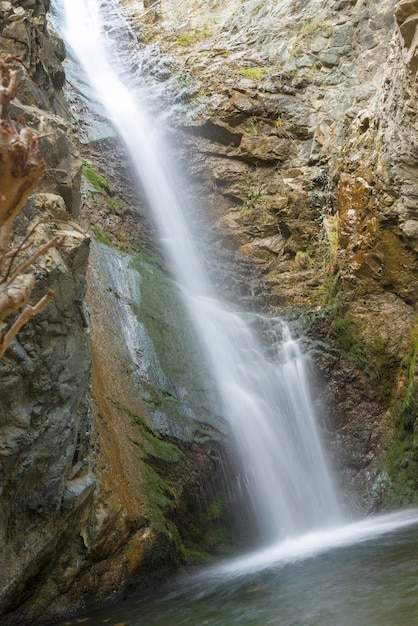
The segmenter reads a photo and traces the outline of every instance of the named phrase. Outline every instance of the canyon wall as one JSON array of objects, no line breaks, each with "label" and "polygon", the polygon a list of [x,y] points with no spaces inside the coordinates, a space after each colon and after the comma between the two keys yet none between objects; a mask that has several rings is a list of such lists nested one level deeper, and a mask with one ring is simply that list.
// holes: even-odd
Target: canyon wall
[{"label": "canyon wall", "polygon": [[[158,61],[151,70],[174,109],[175,155],[191,178],[190,194],[208,242],[215,249],[208,266],[215,284],[223,282],[221,264],[234,266],[223,292],[245,306],[288,317],[299,329],[317,370],[312,397],[349,507],[365,512],[415,501],[418,484],[418,454],[415,444],[417,327],[417,114],[416,95],[418,0],[369,0],[246,2],[189,0],[181,4],[163,0],[145,7],[131,0],[123,0],[141,41]],[[227,430],[212,403],[204,371],[193,365],[193,377],[186,370],[197,358],[191,351],[178,358],[183,345],[193,345],[190,329],[132,185],[124,154],[111,138],[80,146],[82,105],[73,118],[64,97],[63,44],[45,25],[49,1],[0,2],[0,47],[25,61],[33,80],[23,70],[13,119],[25,112],[27,123],[42,135],[41,148],[48,165],[47,173],[16,224],[16,243],[35,220],[74,219],[90,233],[69,250],[52,251],[36,264],[37,296],[52,287],[56,295],[42,314],[26,325],[1,362],[0,448],[1,624],[43,623],[55,615],[103,602],[154,583],[180,567],[231,547],[231,490],[221,477],[229,472]],[[130,342],[126,330],[132,322],[141,343]],[[117,267],[127,281],[113,281]]]}]

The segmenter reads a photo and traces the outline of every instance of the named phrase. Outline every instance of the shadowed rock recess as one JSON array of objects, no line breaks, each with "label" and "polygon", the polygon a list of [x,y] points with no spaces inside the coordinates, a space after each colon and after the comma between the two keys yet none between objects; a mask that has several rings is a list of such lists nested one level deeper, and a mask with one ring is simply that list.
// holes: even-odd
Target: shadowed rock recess
[{"label": "shadowed rock recess", "polygon": [[[147,2],[122,1],[141,46],[148,47],[163,98],[174,104],[169,129],[175,136],[175,157],[189,173],[191,206],[202,207],[195,217],[202,227],[211,277],[220,290],[243,306],[285,316],[299,324],[318,373],[312,391],[341,488],[348,505],[363,513],[418,501],[417,393],[418,109],[418,0],[281,0],[220,0],[209,4],[199,0]],[[15,225],[15,246],[36,221],[78,219],[87,233],[72,249],[51,250],[37,262],[34,301],[51,288],[56,294],[39,316],[26,324],[0,362],[0,623],[5,626],[48,623],[49,619],[143,590],[186,564],[195,564],[231,550],[237,541],[250,541],[251,529],[233,519],[236,503],[228,429],[221,417],[188,320],[155,244],[123,152],[112,137],[89,142],[82,128],[83,115],[92,117],[64,81],[65,48],[46,23],[49,0],[0,1],[0,49],[22,59],[33,78],[17,63],[21,79],[12,119],[22,115],[38,135],[48,169]]]}]

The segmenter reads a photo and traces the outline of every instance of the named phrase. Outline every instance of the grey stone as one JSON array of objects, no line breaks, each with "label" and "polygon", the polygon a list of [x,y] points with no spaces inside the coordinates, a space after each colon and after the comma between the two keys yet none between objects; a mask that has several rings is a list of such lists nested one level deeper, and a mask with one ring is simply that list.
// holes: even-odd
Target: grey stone
[{"label": "grey stone", "polygon": [[326,67],[334,67],[338,65],[339,61],[339,57],[337,55],[330,53],[325,53],[318,54],[318,58],[321,63]]}]

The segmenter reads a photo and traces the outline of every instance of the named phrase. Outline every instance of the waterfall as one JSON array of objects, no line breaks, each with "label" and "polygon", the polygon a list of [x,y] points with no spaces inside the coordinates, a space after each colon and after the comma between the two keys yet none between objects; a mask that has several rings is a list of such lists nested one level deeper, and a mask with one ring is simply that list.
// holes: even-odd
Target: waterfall
[{"label": "waterfall", "polygon": [[129,70],[129,59],[118,51],[113,33],[130,32],[126,24],[114,22],[123,19],[116,2],[95,0],[60,0],[64,9],[63,37],[82,68],[92,92],[126,146],[153,215],[167,260],[180,287],[188,313],[196,328],[218,392],[224,417],[230,424],[242,462],[242,475],[247,485],[263,539],[271,541],[284,537],[297,536],[310,530],[337,524],[342,518],[321,442],[309,392],[304,357],[285,324],[277,320],[268,321],[273,329],[280,328],[282,338],[280,342],[272,341],[278,347],[266,354],[245,316],[218,299],[205,273],[184,212],[186,194],[176,183],[179,177],[169,160],[155,112],[145,110],[147,96]]}]

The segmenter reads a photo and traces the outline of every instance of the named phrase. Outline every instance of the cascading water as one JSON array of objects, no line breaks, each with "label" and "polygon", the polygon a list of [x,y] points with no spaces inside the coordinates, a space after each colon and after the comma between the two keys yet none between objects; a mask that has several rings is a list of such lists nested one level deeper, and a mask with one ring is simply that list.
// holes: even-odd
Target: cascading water
[{"label": "cascading water", "polygon": [[[158,228],[166,255],[181,289],[188,312],[196,327],[218,391],[225,418],[229,421],[238,445],[245,477],[264,540],[272,541],[284,536],[298,535],[312,529],[336,524],[341,521],[341,514],[322,447],[309,395],[303,357],[296,342],[292,339],[286,326],[282,324],[283,341],[274,359],[265,355],[244,316],[237,313],[217,299],[203,270],[182,209],[185,202],[175,182],[177,174],[167,163],[166,150],[158,131],[158,124],[143,107],[144,98],[124,62],[118,63],[118,53],[110,29],[103,21],[114,3],[95,0],[63,0],[65,20],[64,38],[81,64],[95,95],[127,147]],[[120,13],[112,11],[113,20],[121,18]],[[112,30],[117,33],[117,24],[113,23]]]}]

